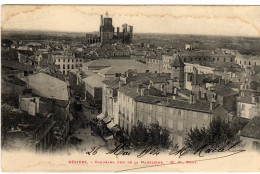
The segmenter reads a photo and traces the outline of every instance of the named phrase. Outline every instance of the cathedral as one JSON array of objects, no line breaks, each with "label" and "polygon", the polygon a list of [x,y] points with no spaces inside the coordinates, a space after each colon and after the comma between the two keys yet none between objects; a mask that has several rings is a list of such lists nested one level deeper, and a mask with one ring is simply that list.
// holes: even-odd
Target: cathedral
[{"label": "cathedral", "polygon": [[109,17],[107,12],[104,18],[102,14],[101,17],[101,19],[99,35],[90,35],[88,34],[86,35],[87,39],[87,44],[91,44],[100,43],[103,45],[104,44],[110,44],[118,42],[120,42],[124,44],[128,44],[132,42],[133,34],[133,26],[127,24],[123,24],[122,26],[122,30],[120,33],[120,27],[117,27],[115,33],[115,29],[112,23],[112,18]]}]

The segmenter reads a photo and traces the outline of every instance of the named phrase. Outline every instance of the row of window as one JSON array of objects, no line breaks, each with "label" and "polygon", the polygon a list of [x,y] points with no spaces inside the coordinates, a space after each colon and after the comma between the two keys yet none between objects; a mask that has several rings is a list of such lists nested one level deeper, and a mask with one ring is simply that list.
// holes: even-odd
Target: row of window
[{"label": "row of window", "polygon": [[[67,69],[74,69],[74,65],[73,64],[71,65],[68,64],[67,67]],[[64,64],[62,65],[61,66],[60,64],[59,69],[66,69],[66,65]],[[75,65],[76,70],[77,68],[82,67],[81,63],[80,65],[76,64]]]},{"label": "row of window", "polygon": [[[65,60],[67,60],[68,63],[69,62],[71,62],[69,61],[74,62],[74,59],[68,59],[62,59],[64,63],[65,62],[67,61]],[[80,59],[75,58],[75,62],[82,62],[84,60]],[[61,59],[56,59],[54,60],[57,62],[61,62]]]},{"label": "row of window", "polygon": [[[247,61],[244,61],[244,65],[248,65],[246,64],[251,65],[252,65],[250,61],[249,60],[247,64]],[[242,65],[242,61],[240,59],[239,64],[240,65]],[[256,62],[252,63],[255,65],[253,66],[256,66]],[[236,63],[238,63],[238,60],[236,60]]]}]

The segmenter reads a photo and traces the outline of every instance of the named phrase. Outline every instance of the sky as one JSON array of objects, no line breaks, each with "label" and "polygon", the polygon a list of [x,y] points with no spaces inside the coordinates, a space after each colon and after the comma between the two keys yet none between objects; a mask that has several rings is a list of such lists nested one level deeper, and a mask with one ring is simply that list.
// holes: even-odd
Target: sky
[{"label": "sky", "polygon": [[176,34],[224,35],[233,36],[249,36],[260,37],[260,6],[176,6],[82,6],[42,5],[35,6],[15,5],[5,5],[0,9],[2,10],[1,23],[1,29],[4,30],[12,29],[19,30],[45,30],[52,31],[75,32],[91,32],[99,30],[100,20],[100,15],[104,15],[108,11],[109,16],[113,18],[113,23],[114,27],[122,27],[122,24],[126,23],[134,26],[134,33],[153,33]]}]

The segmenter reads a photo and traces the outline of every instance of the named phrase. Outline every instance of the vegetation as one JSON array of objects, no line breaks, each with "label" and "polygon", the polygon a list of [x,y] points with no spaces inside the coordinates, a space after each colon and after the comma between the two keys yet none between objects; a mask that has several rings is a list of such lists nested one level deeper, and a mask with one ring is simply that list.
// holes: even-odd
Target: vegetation
[{"label": "vegetation", "polygon": [[151,147],[155,147],[168,149],[172,144],[169,135],[170,135],[168,130],[167,129],[160,126],[159,123],[151,123],[147,128],[145,125],[144,126],[142,122],[138,121],[137,125],[133,126],[131,131],[130,138],[131,143],[133,144],[135,148],[140,149],[138,148]]},{"label": "vegetation", "polygon": [[239,140],[239,138],[237,135],[237,131],[229,126],[229,124],[224,122],[219,119],[214,119],[210,124],[208,128],[205,128],[199,129],[196,127],[195,129],[191,129],[185,141],[185,145],[190,148],[194,150],[196,150],[201,147],[205,145],[209,145],[210,147],[215,148],[223,146],[229,142],[233,142]]}]

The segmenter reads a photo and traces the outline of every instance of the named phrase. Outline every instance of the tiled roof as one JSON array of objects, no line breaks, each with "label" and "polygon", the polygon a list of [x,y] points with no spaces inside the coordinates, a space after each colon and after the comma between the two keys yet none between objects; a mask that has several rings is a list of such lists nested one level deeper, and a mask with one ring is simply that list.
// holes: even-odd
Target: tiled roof
[{"label": "tiled roof", "polygon": [[[158,103],[158,105],[164,105],[170,107],[182,109],[187,110],[191,110],[201,112],[211,113],[212,112],[210,109],[210,102],[208,101],[204,101],[200,100],[195,102],[196,103],[190,103],[189,101],[183,100],[178,100],[164,97],[152,96],[147,95],[143,96],[137,96],[135,99],[135,101],[147,103],[154,104],[154,103]],[[216,108],[217,104],[213,104],[213,109]]]},{"label": "tiled roof", "polygon": [[258,116],[259,117],[255,117],[251,120],[249,122],[244,128],[243,130],[242,128],[241,135],[241,136],[246,137],[257,139],[259,139],[260,141],[260,117]]},{"label": "tiled roof", "polygon": [[124,68],[123,67],[127,70],[128,69],[144,69],[142,70],[146,71],[144,70],[149,68],[146,65],[135,60],[129,59],[98,59],[100,60],[96,60],[85,63],[83,63],[84,66],[89,67],[108,67],[115,66],[120,67]]},{"label": "tiled roof", "polygon": [[114,89],[118,89],[119,87],[119,83],[120,79],[117,77],[107,80],[101,81],[105,84],[109,86],[107,87]]},{"label": "tiled roof", "polygon": [[163,83],[168,81],[166,80],[170,77],[164,76],[158,76],[156,77],[151,77],[150,80],[154,83]]},{"label": "tiled roof", "polygon": [[226,96],[237,95],[238,93],[238,92],[233,90],[229,87],[224,85],[216,85],[215,88],[217,94],[219,95]]},{"label": "tiled roof", "polygon": [[10,68],[8,69],[21,70],[33,70],[34,68],[33,66],[27,65],[24,64],[16,61],[3,60],[1,61],[2,67]]},{"label": "tiled roof", "polygon": [[245,97],[241,97],[237,99],[238,102],[250,104],[256,104],[252,102],[252,97],[250,96],[243,96]]},{"label": "tiled roof", "polygon": [[94,88],[103,88],[104,83],[102,81],[106,80],[105,79],[105,78],[97,74],[93,74],[95,75],[91,75],[81,80],[85,82],[85,84],[91,86],[92,88],[96,87]]},{"label": "tiled roof", "polygon": [[177,56],[174,55],[174,56],[175,60],[170,64],[172,67],[184,67],[185,65],[181,59],[179,55],[175,55]]},{"label": "tiled roof", "polygon": [[16,84],[17,85],[24,86],[27,84],[25,82],[16,77],[13,77],[9,78],[5,78],[4,80],[10,83]]}]

